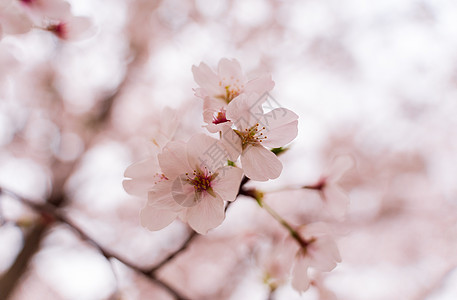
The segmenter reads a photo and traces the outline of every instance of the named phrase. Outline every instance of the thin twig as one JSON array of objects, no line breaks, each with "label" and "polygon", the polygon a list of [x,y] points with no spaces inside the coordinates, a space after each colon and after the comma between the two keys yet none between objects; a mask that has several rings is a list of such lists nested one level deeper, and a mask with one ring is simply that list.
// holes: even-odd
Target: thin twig
[{"label": "thin twig", "polygon": [[169,285],[156,277],[153,273],[148,270],[143,269],[133,264],[104,247],[99,244],[82,230],[82,229],[58,211],[58,208],[48,203],[42,204],[37,204],[16,194],[13,192],[0,188],[0,193],[2,193],[10,195],[43,216],[47,218],[51,218],[70,227],[75,232],[80,236],[80,238],[98,250],[108,261],[113,258],[119,261],[131,269],[143,275],[166,290],[178,300],[188,299],[182,295]]},{"label": "thin twig", "polygon": [[154,273],[172,260],[180,253],[185,250],[193,239],[198,236],[197,232],[193,231],[192,232],[182,246],[175,251],[170,254],[164,259],[155,266],[151,268],[147,271],[147,273],[152,274]]}]

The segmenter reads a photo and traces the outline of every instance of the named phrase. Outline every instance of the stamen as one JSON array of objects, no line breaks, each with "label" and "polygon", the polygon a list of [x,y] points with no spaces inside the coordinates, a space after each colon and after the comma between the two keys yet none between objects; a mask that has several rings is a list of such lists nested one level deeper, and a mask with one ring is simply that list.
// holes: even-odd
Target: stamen
[{"label": "stamen", "polygon": [[203,171],[198,168],[196,168],[198,169],[193,171],[193,177],[189,177],[188,173],[186,173],[186,177],[187,177],[186,181],[190,184],[194,186],[195,193],[199,193],[205,191],[212,195],[214,195],[211,184],[213,179],[217,176],[217,173],[214,174],[205,167]]},{"label": "stamen", "polygon": [[242,141],[242,146],[244,150],[248,145],[254,145],[258,143],[261,143],[268,138],[267,137],[262,131],[264,132],[265,128],[264,126],[259,129],[259,123],[256,123],[255,125],[242,131],[235,130],[235,133],[240,137]]}]

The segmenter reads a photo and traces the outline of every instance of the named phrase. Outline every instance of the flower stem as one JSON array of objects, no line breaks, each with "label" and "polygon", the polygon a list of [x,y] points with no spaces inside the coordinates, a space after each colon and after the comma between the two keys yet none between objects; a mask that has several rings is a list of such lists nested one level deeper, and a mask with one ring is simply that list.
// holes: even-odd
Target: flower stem
[{"label": "flower stem", "polygon": [[256,200],[260,207],[264,208],[268,213],[284,227],[288,230],[290,234],[298,243],[301,247],[305,250],[309,243],[308,241],[304,240],[296,230],[270,206],[263,200],[263,193],[255,189],[251,189],[247,190],[243,190],[241,194],[252,197]]}]

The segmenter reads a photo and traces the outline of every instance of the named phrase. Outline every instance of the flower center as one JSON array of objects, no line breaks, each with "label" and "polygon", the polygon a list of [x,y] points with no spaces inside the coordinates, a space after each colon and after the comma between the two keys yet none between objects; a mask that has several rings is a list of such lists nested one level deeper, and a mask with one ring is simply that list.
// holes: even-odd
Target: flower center
[{"label": "flower center", "polygon": [[194,170],[192,175],[189,175],[189,173],[186,173],[187,178],[186,181],[190,184],[194,186],[194,189],[196,193],[200,193],[205,191],[209,193],[211,195],[215,197],[215,195],[211,185],[211,182],[217,177],[218,173],[213,173],[210,171],[205,167],[203,171],[198,168]]},{"label": "flower center", "polygon": [[229,121],[226,117],[226,111],[223,107],[221,110],[221,111],[216,114],[213,118],[213,124],[217,124],[224,123]]},{"label": "flower center", "polygon": [[233,86],[227,85],[226,87],[225,85],[226,95],[225,99],[227,103],[231,102],[232,100],[240,94],[241,90],[238,86]]},{"label": "flower center", "polygon": [[62,39],[65,39],[67,34],[66,24],[62,22],[57,22],[59,23],[55,23],[48,25],[46,29],[51,32],[55,34],[58,37]]},{"label": "flower center", "polygon": [[160,173],[156,173],[156,175],[155,173],[153,177],[154,179],[154,184],[156,184],[165,180],[169,180],[168,179],[165,175],[166,174]]},{"label": "flower center", "polygon": [[257,122],[255,125],[249,128],[246,128],[244,131],[234,130],[237,135],[241,138],[242,144],[242,148],[244,149],[249,145],[254,145],[259,143],[268,138],[261,132],[266,129],[262,126],[259,130],[260,125]]},{"label": "flower center", "polygon": [[219,85],[220,87],[224,87],[225,91],[225,95],[221,95],[217,97],[227,102],[228,103],[230,102],[241,93],[244,86],[242,83],[240,86],[240,79],[235,79],[232,75],[229,79],[225,77],[223,77],[220,82],[219,80]]}]

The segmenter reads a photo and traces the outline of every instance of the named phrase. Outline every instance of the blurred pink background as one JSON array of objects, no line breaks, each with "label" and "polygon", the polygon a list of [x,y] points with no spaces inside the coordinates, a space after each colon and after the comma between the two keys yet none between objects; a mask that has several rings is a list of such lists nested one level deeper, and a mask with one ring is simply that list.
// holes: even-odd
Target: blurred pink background
[{"label": "blurred pink background", "polygon": [[[415,299],[440,300],[457,298],[457,2],[416,0],[386,1],[282,0],[214,1],[81,0],[70,1],[74,14],[91,17],[97,32],[91,38],[78,42],[63,42],[46,32],[34,30],[24,35],[5,36],[0,42],[0,186],[37,202],[61,200],[64,212],[93,238],[119,255],[140,266],[151,266],[179,247],[187,236],[187,228],[178,221],[158,232],[150,232],[139,225],[138,213],[145,201],[127,195],[122,188],[123,172],[128,165],[148,155],[147,142],[157,129],[161,111],[166,105],[177,109],[182,122],[178,136],[186,141],[193,132],[205,132],[201,115],[202,102],[194,96],[191,66],[203,61],[214,68],[221,57],[236,58],[248,73],[270,72],[276,84],[271,94],[278,103],[299,114],[299,134],[288,152],[281,157],[285,169],[278,180],[248,184],[267,191],[267,200],[288,218],[300,222],[314,219],[317,195],[312,191],[272,192],[286,185],[305,185],[315,183],[337,154],[351,154],[357,163],[340,182],[351,200],[348,216],[338,227],[341,235],[338,241],[343,262],[325,278],[326,287],[342,299],[354,300]],[[186,251],[160,271],[159,277],[192,299],[267,299],[269,289],[262,281],[262,270],[252,252],[262,242],[252,240],[251,234],[261,234],[268,216],[251,200],[240,197],[228,211],[225,222],[206,236],[198,237]],[[11,299],[170,299],[170,295],[116,260],[108,261],[64,225],[48,227],[39,237],[41,242],[25,273],[21,275]],[[34,228],[34,213],[9,196],[0,197],[3,224],[0,228],[0,274],[10,269]],[[286,283],[275,292],[274,299],[325,299],[313,288],[300,296]]]}]

